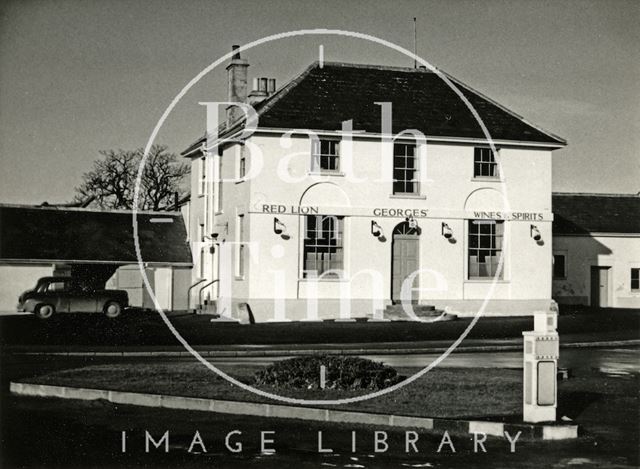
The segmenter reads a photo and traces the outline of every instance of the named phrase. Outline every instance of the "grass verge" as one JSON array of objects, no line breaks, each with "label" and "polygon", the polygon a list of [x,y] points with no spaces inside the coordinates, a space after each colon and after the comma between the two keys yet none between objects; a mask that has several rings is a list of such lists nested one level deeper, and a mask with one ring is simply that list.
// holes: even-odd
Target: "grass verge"
[{"label": "grass verge", "polygon": [[[339,405],[339,409],[414,416],[516,420],[521,412],[521,370],[489,369],[476,370],[446,369],[437,368],[398,390],[377,398],[345,405]],[[155,364],[128,363],[120,364],[97,365],[60,371],[26,380],[31,383],[125,391],[254,402],[272,402],[274,401],[241,389],[196,363],[177,363]],[[305,399],[328,400],[365,395],[363,390],[277,389],[262,385],[260,389],[279,395]],[[226,366],[223,370],[242,382],[251,384],[254,373],[263,368],[259,366]],[[414,368],[397,368],[402,375],[411,376],[418,370]]]}]

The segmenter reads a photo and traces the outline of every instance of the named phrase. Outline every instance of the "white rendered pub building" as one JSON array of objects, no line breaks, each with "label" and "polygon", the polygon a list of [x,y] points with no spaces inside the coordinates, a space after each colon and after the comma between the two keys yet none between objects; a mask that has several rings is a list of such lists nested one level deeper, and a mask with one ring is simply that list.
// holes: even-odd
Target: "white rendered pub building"
[{"label": "white rendered pub building", "polygon": [[[475,314],[482,305],[485,315],[529,314],[550,307],[552,284],[552,151],[567,145],[564,140],[525,121],[521,117],[449,76],[468,104],[437,73],[424,69],[336,63],[315,63],[278,90],[273,79],[254,78],[254,90],[248,93],[248,63],[237,50],[228,66],[229,101],[223,123],[209,131],[182,153],[192,161],[189,227],[194,256],[192,303],[225,316],[260,321],[379,318],[389,304],[428,305],[458,314]],[[493,141],[493,149],[469,106],[476,110]],[[214,115],[214,104],[207,104],[206,111]]]}]

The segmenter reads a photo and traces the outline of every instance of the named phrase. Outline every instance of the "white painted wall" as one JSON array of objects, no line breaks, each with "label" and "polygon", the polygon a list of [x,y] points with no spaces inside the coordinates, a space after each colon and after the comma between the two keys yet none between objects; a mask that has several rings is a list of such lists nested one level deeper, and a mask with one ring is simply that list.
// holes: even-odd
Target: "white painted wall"
[{"label": "white painted wall", "polygon": [[[281,148],[279,135],[257,133],[249,140],[261,149],[264,157],[262,170],[257,178],[242,183],[226,182],[223,188],[223,212],[216,214],[209,209],[212,230],[219,233],[218,241],[235,241],[237,214],[245,212],[245,230],[251,243],[244,279],[237,279],[232,275],[222,275],[231,285],[229,290],[234,298],[303,300],[316,288],[322,298],[335,299],[348,295],[352,298],[369,301],[373,298],[388,300],[390,295],[391,236],[394,226],[403,221],[403,217],[382,217],[372,215],[372,208],[429,209],[433,218],[418,219],[422,232],[420,239],[421,268],[431,270],[422,274],[419,281],[422,302],[443,305],[447,302],[464,311],[466,301],[472,310],[491,292],[491,282],[467,280],[467,219],[474,218],[472,210],[544,213],[545,221],[510,221],[506,223],[505,277],[493,289],[493,299],[523,303],[534,300],[536,307],[551,298],[551,151],[545,149],[501,148],[502,182],[473,179],[473,145],[431,143],[427,144],[427,181],[422,184],[420,198],[400,197],[392,195],[392,182],[382,180],[384,164],[379,139],[357,137],[353,143],[353,173],[363,181],[355,182],[342,175],[309,175],[311,142],[306,136],[293,136],[290,148]],[[298,215],[261,213],[263,204],[339,206],[347,216],[345,220],[345,281],[312,281],[299,278],[302,246],[302,218]],[[191,233],[196,233],[195,220],[205,218],[206,207],[215,206],[215,201],[197,194],[199,171],[194,169],[191,214]],[[238,144],[224,150],[222,170],[223,177],[232,178],[236,175],[236,162],[239,154]],[[375,220],[383,227],[387,240],[383,243],[369,233],[371,220]],[[275,234],[273,228],[274,216],[286,224],[290,238],[285,240]],[[368,268],[382,274],[382,287],[374,284],[367,274],[356,274]],[[456,243],[449,242],[441,234],[441,222],[446,222],[453,230]],[[543,235],[543,243],[537,244],[530,236],[530,227],[533,222]],[[284,170],[296,181],[283,182],[278,176],[278,170]],[[274,279],[285,278],[285,286],[278,291]],[[214,256],[206,251],[204,262],[214,264]],[[344,170],[345,152],[341,150],[341,163]],[[248,154],[248,166],[256,164]],[[196,265],[194,279],[198,278]]]},{"label": "white painted wall", "polygon": [[640,268],[640,236],[585,236],[554,236],[554,242],[553,253],[567,255],[567,279],[553,279],[553,297],[562,303],[590,304],[590,298],[591,266],[609,267],[609,285],[608,302],[611,307],[630,308],[640,308],[640,291],[632,291],[630,281],[630,268]]},{"label": "white painted wall", "polygon": [[[127,291],[129,299],[130,306],[143,307],[144,303],[144,286],[142,277],[138,265],[128,265],[118,268],[112,277],[107,281],[105,285],[107,289],[122,289]],[[153,282],[152,276],[149,281]]]},{"label": "white painted wall", "polygon": [[19,295],[25,291],[34,287],[39,278],[53,275],[54,268],[51,264],[41,265],[34,264],[32,265],[0,265],[0,314],[15,313]]},{"label": "white painted wall", "polygon": [[[154,309],[156,308],[155,303],[149,294],[146,288],[138,265],[134,264],[119,267],[111,278],[106,282],[106,288],[111,289],[122,289],[127,291],[129,298],[129,302],[130,306]],[[182,269],[175,269],[171,267],[147,267],[145,270],[148,280],[158,303],[163,310],[168,311],[175,309],[174,304],[176,303],[184,304],[185,302],[181,297],[186,295],[186,291],[175,291],[174,286],[174,279],[175,271],[179,271]],[[181,306],[180,309],[187,309]]]}]

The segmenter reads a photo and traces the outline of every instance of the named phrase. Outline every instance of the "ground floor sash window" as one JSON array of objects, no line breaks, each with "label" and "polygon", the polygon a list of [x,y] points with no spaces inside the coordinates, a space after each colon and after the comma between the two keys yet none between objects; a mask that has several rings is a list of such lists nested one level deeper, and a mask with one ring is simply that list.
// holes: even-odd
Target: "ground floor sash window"
[{"label": "ground floor sash window", "polygon": [[305,217],[304,257],[303,278],[339,278],[339,271],[343,270],[344,263],[343,244],[344,217],[329,215],[312,215]]},{"label": "ground floor sash window", "polygon": [[[468,279],[490,279],[495,277],[498,271],[498,267],[503,247],[504,225],[504,221],[486,220],[468,220]],[[504,265],[498,277],[499,279],[503,279]]]}]

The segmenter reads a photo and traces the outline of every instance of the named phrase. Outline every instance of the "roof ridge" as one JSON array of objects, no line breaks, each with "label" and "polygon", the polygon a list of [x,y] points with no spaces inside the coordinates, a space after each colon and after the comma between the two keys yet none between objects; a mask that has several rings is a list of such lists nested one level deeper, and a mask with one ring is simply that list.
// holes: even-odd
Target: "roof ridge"
[{"label": "roof ridge", "polygon": [[552,196],[570,196],[593,197],[633,197],[637,198],[640,197],[640,193],[598,193],[576,192],[552,192]]},{"label": "roof ridge", "polygon": [[[104,213],[116,213],[133,214],[133,209],[108,209],[73,207],[66,207],[51,205],[43,206],[26,204],[22,204],[0,203],[0,207],[15,208],[46,210],[69,211],[91,212]],[[181,212],[177,211],[148,211],[138,210],[137,215],[146,215],[181,216]]]},{"label": "roof ridge", "polygon": [[[407,67],[378,64],[352,63],[348,62],[327,61],[323,61],[323,67],[329,66],[357,68],[372,69],[396,71],[400,71],[412,73],[435,73],[427,67],[421,68]],[[319,61],[315,61],[311,65],[319,65]],[[432,65],[433,69],[439,70],[438,68]]]}]

